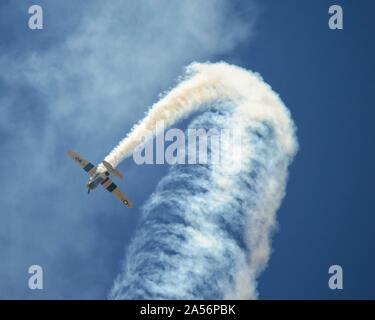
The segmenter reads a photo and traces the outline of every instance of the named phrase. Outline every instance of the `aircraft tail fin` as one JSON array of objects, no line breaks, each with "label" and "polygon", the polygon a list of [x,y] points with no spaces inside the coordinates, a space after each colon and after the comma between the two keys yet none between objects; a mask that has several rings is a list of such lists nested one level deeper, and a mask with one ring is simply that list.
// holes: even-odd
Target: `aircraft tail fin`
[{"label": "aircraft tail fin", "polygon": [[121,179],[124,179],[124,177],[122,173],[116,169],[112,167],[112,165],[106,161],[104,161],[102,162],[104,166],[108,171],[111,175],[115,176]]}]

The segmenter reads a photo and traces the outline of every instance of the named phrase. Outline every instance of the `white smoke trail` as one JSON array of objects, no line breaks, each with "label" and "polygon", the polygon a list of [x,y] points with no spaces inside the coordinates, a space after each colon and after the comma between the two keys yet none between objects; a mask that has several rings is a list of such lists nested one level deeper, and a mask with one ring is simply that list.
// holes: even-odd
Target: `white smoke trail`
[{"label": "white smoke trail", "polygon": [[[233,106],[242,107],[243,116],[249,119],[261,121],[267,120],[277,123],[275,127],[280,142],[288,153],[293,153],[295,149],[294,135],[290,132],[293,128],[288,112],[277,97],[271,90],[268,85],[263,82],[258,75],[250,73],[244,69],[224,63],[208,64],[194,63],[187,67],[186,78],[163,98],[151,107],[145,118],[131,130],[128,136],[123,139],[110,153],[105,159],[115,167],[125,158],[129,156],[135,148],[149,132],[157,133],[157,123],[163,121],[166,126],[170,126],[194,112],[207,103],[225,98],[236,101],[245,99],[242,103],[238,102]],[[250,108],[246,100],[253,104]],[[265,98],[265,101],[258,101]]]},{"label": "white smoke trail", "polygon": [[[220,154],[230,159],[217,165],[173,166],[166,177],[162,179],[154,193],[143,207],[141,224],[129,248],[122,273],[116,280],[110,298],[256,298],[256,278],[266,265],[270,254],[270,235],[275,225],[275,214],[285,193],[288,167],[297,150],[295,128],[288,111],[277,95],[257,74],[225,63],[203,64],[194,63],[188,67],[186,77],[179,84],[152,107],[147,115],[105,159],[114,166],[130,154],[150,131],[156,133],[157,123],[161,121],[170,126],[194,112],[202,109],[203,113],[190,126],[196,125],[239,130],[243,133],[240,161],[233,161],[233,145],[231,154]],[[222,150],[228,149],[232,141],[224,141]],[[215,109],[221,112],[211,112]]]}]

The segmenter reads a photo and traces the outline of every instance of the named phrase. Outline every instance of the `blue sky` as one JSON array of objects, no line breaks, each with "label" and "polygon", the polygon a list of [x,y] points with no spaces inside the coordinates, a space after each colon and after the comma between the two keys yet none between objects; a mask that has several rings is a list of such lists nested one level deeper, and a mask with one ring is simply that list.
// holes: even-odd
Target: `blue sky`
[{"label": "blue sky", "polygon": [[[372,38],[374,23],[371,19],[375,6],[371,1],[299,1],[295,0],[251,2],[209,1],[201,9],[198,1],[187,1],[172,5],[169,1],[112,1],[109,7],[96,0],[79,4],[73,1],[55,2],[40,0],[45,12],[45,30],[31,31],[27,27],[29,1],[2,1],[0,5],[0,138],[2,193],[0,200],[1,215],[0,232],[0,298],[105,298],[121,266],[129,240],[136,231],[139,208],[128,211],[101,189],[87,197],[84,185],[86,177],[64,154],[71,147],[93,162],[99,162],[158,98],[159,93],[173,86],[185,65],[193,61],[222,60],[259,72],[281,97],[291,112],[298,129],[300,150],[291,167],[287,194],[278,213],[279,227],[273,238],[273,253],[267,268],[259,278],[259,296],[266,299],[285,298],[374,298],[374,206],[372,200],[374,173],[372,166],[374,162],[371,95],[373,91],[374,49]],[[148,198],[168,168],[164,166],[137,166],[129,158],[118,167],[126,175],[122,187],[138,207]],[[34,263],[44,268],[44,291],[30,291],[27,286],[27,268]],[[328,28],[328,6],[339,3],[344,8],[344,31],[333,31]],[[338,263],[344,268],[344,290],[334,292],[328,288],[328,267]]]}]

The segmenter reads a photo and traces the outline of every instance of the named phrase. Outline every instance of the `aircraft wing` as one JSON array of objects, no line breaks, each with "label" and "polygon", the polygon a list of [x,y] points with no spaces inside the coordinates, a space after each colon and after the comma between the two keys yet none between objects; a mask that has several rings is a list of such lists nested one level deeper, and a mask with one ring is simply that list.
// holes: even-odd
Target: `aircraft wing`
[{"label": "aircraft wing", "polygon": [[107,177],[102,183],[101,183],[104,188],[110,192],[119,200],[124,204],[128,206],[128,208],[132,208],[132,204],[130,200],[127,198],[125,196],[120,189],[111,179]]},{"label": "aircraft wing", "polygon": [[69,157],[73,159],[77,164],[87,172],[90,176],[94,174],[96,170],[96,166],[95,166],[91,163],[80,156],[75,152],[71,150],[70,149],[67,153]]}]

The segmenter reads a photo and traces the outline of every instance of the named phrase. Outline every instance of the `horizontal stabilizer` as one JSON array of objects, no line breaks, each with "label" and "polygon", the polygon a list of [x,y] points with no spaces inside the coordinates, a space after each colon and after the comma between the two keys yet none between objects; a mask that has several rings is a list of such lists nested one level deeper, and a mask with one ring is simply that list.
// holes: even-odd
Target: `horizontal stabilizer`
[{"label": "horizontal stabilizer", "polygon": [[121,179],[124,179],[124,177],[122,173],[114,168],[113,168],[111,164],[106,161],[104,161],[102,162],[104,166],[108,171],[111,175],[115,176]]}]

